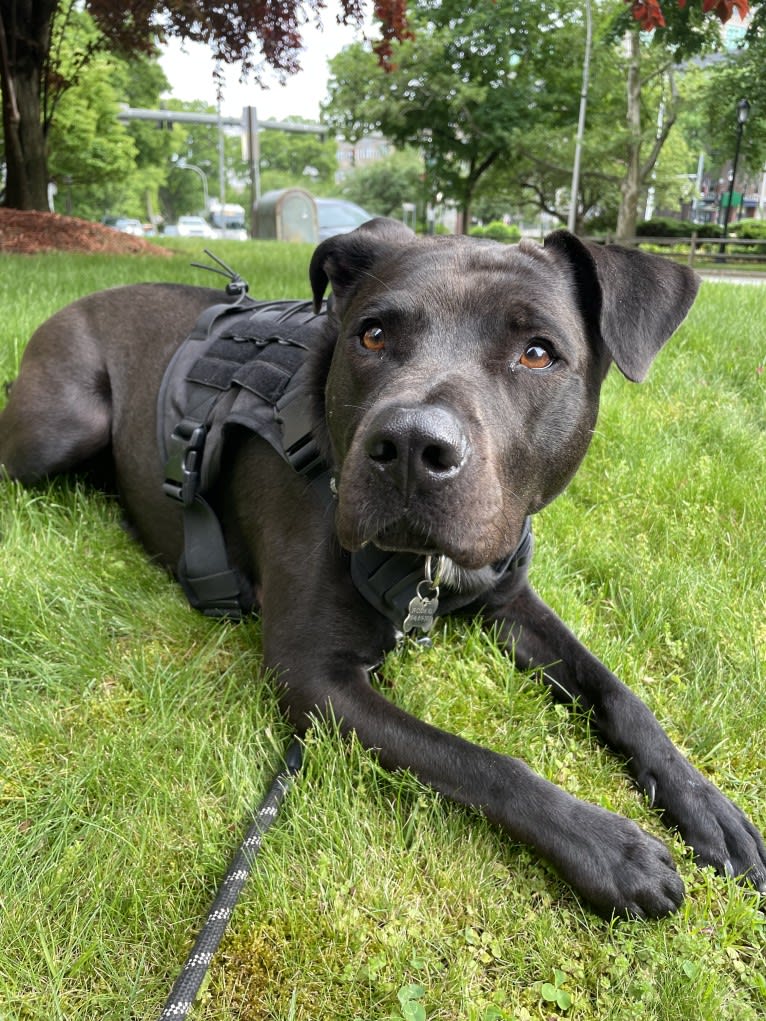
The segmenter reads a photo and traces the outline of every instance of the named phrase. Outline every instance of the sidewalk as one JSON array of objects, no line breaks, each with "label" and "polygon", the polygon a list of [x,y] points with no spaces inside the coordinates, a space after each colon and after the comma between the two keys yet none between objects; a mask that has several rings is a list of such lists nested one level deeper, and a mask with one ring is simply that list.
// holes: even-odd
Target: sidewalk
[{"label": "sidewalk", "polygon": [[742,284],[766,284],[766,273],[759,272],[745,273],[732,269],[716,269],[704,268],[696,271],[703,280],[717,281],[720,282]]}]

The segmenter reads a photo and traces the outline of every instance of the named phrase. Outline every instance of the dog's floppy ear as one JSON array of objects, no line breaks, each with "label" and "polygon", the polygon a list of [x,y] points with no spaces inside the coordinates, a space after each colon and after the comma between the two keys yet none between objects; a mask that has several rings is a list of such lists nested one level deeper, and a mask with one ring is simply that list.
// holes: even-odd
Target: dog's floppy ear
[{"label": "dog's floppy ear", "polygon": [[644,379],[654,357],[684,319],[694,300],[699,286],[699,278],[692,270],[667,258],[616,245],[600,245],[584,242],[565,230],[558,230],[544,239],[545,250],[566,256],[575,275],[583,314],[591,327],[597,330],[614,361],[628,379],[639,383]]},{"label": "dog's floppy ear", "polygon": [[348,291],[357,281],[388,249],[392,251],[415,240],[415,234],[401,222],[385,218],[374,218],[349,233],[334,236],[323,241],[315,250],[311,260],[309,272],[315,311],[319,311],[322,298],[329,282],[336,302],[342,300]]}]

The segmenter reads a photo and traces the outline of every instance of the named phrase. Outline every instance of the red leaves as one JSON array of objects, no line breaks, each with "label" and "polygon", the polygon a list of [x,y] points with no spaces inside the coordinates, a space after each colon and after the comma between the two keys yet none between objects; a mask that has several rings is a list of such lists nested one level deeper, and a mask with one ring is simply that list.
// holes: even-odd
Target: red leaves
[{"label": "red leaves", "polygon": [[[651,31],[655,28],[660,28],[665,26],[665,21],[660,4],[657,0],[635,0],[631,6],[631,11],[635,19],[640,23],[641,27],[644,31]],[[631,2],[631,0],[626,0],[626,2]]]},{"label": "red leaves", "polygon": [[[630,4],[633,16],[640,24],[643,31],[651,31],[665,26],[665,19],[662,10],[660,0],[624,0]],[[736,10],[743,19],[749,11],[749,0],[702,0],[703,13],[715,13],[722,22],[728,21]],[[677,0],[679,7],[684,8],[687,0]]]},{"label": "red leaves", "polygon": [[723,23],[727,21],[732,17],[735,8],[739,14],[740,18],[744,18],[749,10],[749,4],[748,0],[703,0],[703,11],[706,13],[713,11]]},{"label": "red leaves", "polygon": [[407,18],[407,0],[374,0],[374,14],[381,27],[381,39],[374,44],[373,48],[383,66],[389,68],[392,52],[392,41],[413,38],[413,34],[409,28]]},{"label": "red leaves", "polygon": [[[244,71],[254,71],[257,76],[261,59],[278,71],[289,74],[298,69],[300,51],[302,47],[301,26],[309,17],[320,21],[325,11],[325,0],[125,0],[119,5],[112,0],[87,0],[87,9],[110,42],[127,52],[151,52],[156,37],[170,35],[211,44],[215,59],[224,64],[240,64]],[[411,37],[406,15],[407,0],[373,0],[373,13],[381,28],[381,39],[374,47],[384,67],[390,60],[393,41]],[[370,0],[342,0],[339,21],[361,23]]]}]

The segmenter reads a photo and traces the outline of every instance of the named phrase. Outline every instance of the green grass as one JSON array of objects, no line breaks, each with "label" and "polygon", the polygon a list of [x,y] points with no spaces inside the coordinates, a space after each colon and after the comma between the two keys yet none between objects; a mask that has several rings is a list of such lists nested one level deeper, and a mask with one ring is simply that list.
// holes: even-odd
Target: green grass
[{"label": "green grass", "polygon": [[[753,1021],[766,1015],[766,921],[753,893],[694,866],[689,853],[632,789],[622,764],[594,742],[584,722],[553,706],[533,679],[514,674],[492,641],[475,628],[449,625],[440,629],[433,650],[397,650],[385,663],[386,692],[402,707],[496,749],[518,755],[573,793],[625,813],[668,841],[687,886],[687,900],[678,915],[659,922],[610,924],[593,916],[547,866],[478,817],[437,798],[408,775],[387,775],[353,742],[341,742],[330,727],[311,733],[305,769],[268,838],[193,1016],[209,1020],[313,1019],[617,1019]],[[9,485],[0,490],[0,1016],[3,1021],[134,1019],[157,1016],[245,826],[249,809],[264,790],[289,737],[267,679],[259,675],[259,625],[235,626],[194,615],[176,586],[123,533],[116,504],[72,482],[60,481],[31,492]],[[639,388],[610,373],[596,438],[570,490],[538,518],[534,582],[587,644],[643,696],[694,761],[766,829],[766,576],[764,566],[766,441],[766,322],[761,288],[705,283],[692,315]],[[113,284],[152,279],[209,280],[187,266],[200,249],[175,241],[173,258],[0,257],[0,380],[12,376],[33,326],[79,294]],[[307,295],[307,250],[267,242],[214,246],[264,296]]]}]

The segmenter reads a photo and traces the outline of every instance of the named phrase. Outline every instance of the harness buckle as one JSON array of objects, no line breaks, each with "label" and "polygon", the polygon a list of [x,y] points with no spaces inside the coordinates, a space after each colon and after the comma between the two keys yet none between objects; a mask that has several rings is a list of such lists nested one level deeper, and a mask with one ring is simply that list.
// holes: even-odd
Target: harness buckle
[{"label": "harness buckle", "polygon": [[187,506],[192,504],[199,489],[203,454],[207,432],[207,427],[203,424],[183,418],[176,426],[168,442],[168,456],[165,469],[167,475],[162,487],[165,494]]},{"label": "harness buckle", "polygon": [[313,435],[309,403],[299,391],[284,403],[276,407],[275,415],[281,429],[284,455],[293,470],[311,480],[326,470],[326,466],[318,444]]}]

